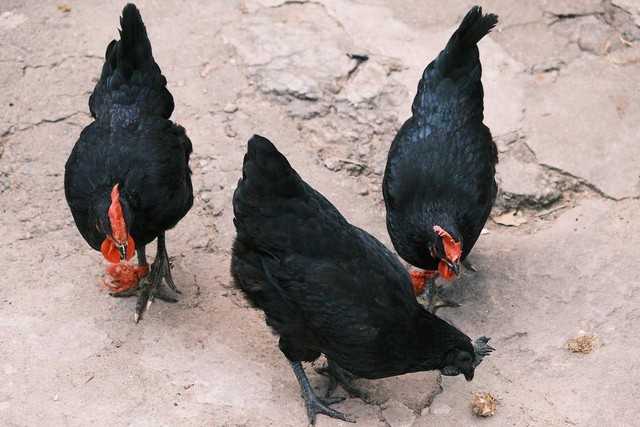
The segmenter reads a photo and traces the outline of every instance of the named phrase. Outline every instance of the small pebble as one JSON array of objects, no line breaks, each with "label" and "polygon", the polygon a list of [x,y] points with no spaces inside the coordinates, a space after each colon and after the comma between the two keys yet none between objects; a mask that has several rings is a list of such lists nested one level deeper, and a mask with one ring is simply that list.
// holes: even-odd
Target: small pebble
[{"label": "small pebble", "polygon": [[224,112],[229,113],[233,113],[237,111],[238,109],[238,108],[235,104],[231,103],[228,103],[224,108]]},{"label": "small pebble", "polygon": [[369,194],[368,188],[367,187],[363,185],[359,185],[356,189],[356,192],[358,195],[365,196]]},{"label": "small pebble", "polygon": [[341,169],[341,165],[339,160],[333,159],[326,159],[324,163],[325,167],[330,170],[336,172],[340,170]]},{"label": "small pebble", "polygon": [[206,191],[201,193],[201,197],[204,202],[208,202],[210,201],[212,197],[212,193],[208,191]]}]

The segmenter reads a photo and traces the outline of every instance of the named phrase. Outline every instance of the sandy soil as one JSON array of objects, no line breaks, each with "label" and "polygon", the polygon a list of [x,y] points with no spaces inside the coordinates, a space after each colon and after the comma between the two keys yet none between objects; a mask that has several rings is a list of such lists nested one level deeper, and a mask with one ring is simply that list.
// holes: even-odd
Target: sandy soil
[{"label": "sandy soil", "polygon": [[[352,221],[388,243],[380,187],[387,149],[399,124],[406,119],[420,73],[442,47],[473,2],[422,0],[332,0],[139,1],[155,53],[177,103],[173,119],[185,126],[194,144],[193,169],[197,196],[194,208],[167,237],[176,282],[184,294],[177,304],[155,303],[139,325],[132,322],[135,301],[110,298],[101,286],[104,264],[99,253],[90,250],[75,228],[63,196],[63,165],[82,128],[90,122],[87,100],[101,69],[103,49],[116,34],[122,2],[70,1],[66,3],[4,0],[0,5],[0,242],[0,424],[10,426],[45,425],[290,426],[307,424],[296,380],[259,312],[250,308],[231,285],[228,270],[230,245],[234,235],[230,202],[248,137],[257,132],[273,140],[307,181],[326,195]],[[370,406],[353,398],[335,406],[368,426],[550,425],[635,425],[640,406],[639,310],[640,284],[635,274],[640,248],[640,103],[640,18],[636,1],[527,1],[485,1],[484,10],[500,14],[500,25],[480,46],[486,97],[486,120],[499,144],[501,193],[493,217],[509,227],[490,221],[471,258],[478,271],[446,285],[447,295],[465,303],[461,308],[440,310],[440,314],[474,338],[486,333],[497,351],[478,368],[473,382],[426,373],[361,383],[378,402]],[[486,420],[473,416],[471,400],[475,391],[489,392],[499,402],[494,415]],[[327,382],[307,366],[311,382],[322,392]],[[368,54],[371,60],[357,66],[346,53]],[[320,416],[317,426],[348,425]],[[596,340],[573,342],[569,351],[568,340],[583,335]]]}]

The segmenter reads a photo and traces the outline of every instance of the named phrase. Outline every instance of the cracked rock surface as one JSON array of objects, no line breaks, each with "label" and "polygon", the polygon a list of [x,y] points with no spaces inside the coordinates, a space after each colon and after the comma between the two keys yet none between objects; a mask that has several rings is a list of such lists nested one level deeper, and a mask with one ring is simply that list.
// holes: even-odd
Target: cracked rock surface
[{"label": "cracked rock surface", "polygon": [[[231,202],[248,138],[256,132],[272,139],[306,180],[331,200],[349,221],[369,231],[389,246],[380,187],[390,141],[408,115],[420,73],[442,48],[473,2],[465,1],[252,0],[167,2],[138,1],[157,60],[177,103],[173,119],[185,127],[194,145],[192,165],[196,199],[193,209],[166,238],[176,283],[183,293],[178,304],[155,303],[138,326],[132,320],[134,300],[113,299],[100,287],[104,266],[100,254],[91,250],[76,230],[63,196],[64,163],[82,128],[90,122],[87,100],[100,73],[104,49],[116,33],[122,2],[51,2],[10,0],[0,3],[0,235],[3,243],[0,264],[0,418],[5,425],[146,425],[300,426],[307,421],[297,382],[263,319],[231,285],[228,271],[230,247],[234,236]],[[496,351],[479,366],[472,383],[430,372],[358,383],[375,401],[370,405],[352,398],[335,406],[365,426],[556,425],[635,425],[639,395],[640,283],[635,274],[640,248],[640,17],[637,3],[629,0],[527,1],[491,0],[483,4],[485,11],[500,14],[499,27],[480,43],[485,99],[485,118],[498,144],[500,193],[493,214],[517,213],[519,226],[503,227],[490,220],[470,259],[478,270],[445,285],[445,295],[464,304],[438,313],[473,338],[487,334]],[[482,389],[498,399],[497,411],[489,420],[474,417],[469,399]],[[597,334],[600,344],[586,356],[569,352],[565,342],[578,334]],[[327,380],[306,367],[312,384],[322,393]],[[320,416],[317,426],[351,425]],[[368,55],[364,63],[347,55]]]}]

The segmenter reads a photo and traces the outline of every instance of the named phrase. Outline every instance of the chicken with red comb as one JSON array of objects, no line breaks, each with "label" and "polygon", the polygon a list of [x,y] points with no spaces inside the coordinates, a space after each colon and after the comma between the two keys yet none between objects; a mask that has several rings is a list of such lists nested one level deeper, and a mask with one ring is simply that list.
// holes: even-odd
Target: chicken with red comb
[{"label": "chicken with red comb", "polygon": [[[98,250],[110,264],[107,270],[111,278],[104,283],[114,296],[128,296],[139,294],[134,319],[138,321],[142,313],[156,297],[168,301],[176,301],[175,297],[163,292],[160,286],[164,280],[174,292],[179,292],[173,281],[165,241],[165,232],[173,227],[187,214],[193,203],[193,193],[188,162],[192,149],[192,145],[183,128],[169,120],[174,107],[173,97],[166,87],[166,80],[154,59],[144,23],[135,5],[129,3],[122,11],[120,41],[113,40],[107,47],[102,74],[89,100],[89,107],[94,121],[83,130],[70,155],[65,167],[65,195],[76,225],[81,234],[93,249]],[[157,238],[157,253],[152,267],[147,263],[145,247]],[[138,266],[127,263],[133,256],[137,252]]]},{"label": "chicken with red comb", "polygon": [[399,130],[390,147],[383,183],[383,194],[387,211],[387,226],[393,245],[400,256],[410,264],[423,270],[411,272],[416,294],[422,293],[427,282],[426,293],[429,309],[434,310],[443,305],[458,305],[438,297],[435,282],[437,273],[447,281],[459,275],[460,266],[465,260],[476,242],[489,215],[497,194],[497,185],[494,177],[497,160],[497,149],[489,130],[483,123],[483,87],[481,81],[481,66],[477,44],[497,24],[497,16],[493,14],[483,15],[481,7],[475,6],[467,14],[444,48],[423,72],[412,107],[412,115]]},{"label": "chicken with red comb", "polygon": [[[279,347],[291,366],[300,386],[310,424],[314,424],[317,414],[353,421],[350,417],[330,407],[344,398],[330,396],[336,383],[351,395],[367,401],[368,396],[353,383],[354,378],[376,379],[435,369],[448,376],[463,375],[467,381],[472,380],[477,366],[493,349],[484,336],[474,341],[457,328],[427,310],[416,300],[409,276],[397,257],[369,233],[349,223],[329,201],[301,178],[281,152],[266,138],[255,135],[249,140],[241,177],[233,196],[234,225],[237,233],[232,249],[231,272],[235,284],[253,305],[264,311],[267,323],[279,337]],[[316,360],[323,353],[329,363],[322,371],[332,380],[324,398],[317,396],[305,373],[302,362]]]}]

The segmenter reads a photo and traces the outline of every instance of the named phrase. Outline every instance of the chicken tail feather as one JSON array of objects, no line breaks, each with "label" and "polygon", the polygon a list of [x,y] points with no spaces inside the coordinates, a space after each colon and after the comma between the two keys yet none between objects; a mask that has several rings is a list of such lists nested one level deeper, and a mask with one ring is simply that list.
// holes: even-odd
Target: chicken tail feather
[{"label": "chicken tail feather", "polygon": [[[414,115],[436,117],[439,121],[445,120],[448,113],[447,109],[456,107],[448,104],[447,100],[459,99],[463,93],[473,103],[466,108],[482,115],[483,109],[483,90],[481,82],[481,67],[477,43],[494,28],[498,21],[497,15],[493,14],[482,15],[482,7],[474,6],[467,14],[456,31],[452,35],[446,46],[426,68],[418,87],[418,93],[411,108]],[[434,108],[443,111],[433,111]]]},{"label": "chicken tail feather", "polygon": [[158,115],[168,119],[171,115],[174,107],[173,97],[166,87],[167,80],[162,74],[160,68],[153,58],[151,44],[143,21],[139,11],[135,5],[127,4],[123,10],[120,22],[120,40],[114,40],[108,45],[105,55],[105,61],[100,79],[89,101],[91,113],[96,118],[111,125],[117,123],[132,124],[143,111],[147,114]]},{"label": "chicken tail feather", "polygon": [[461,68],[465,69],[479,64],[479,55],[477,43],[494,28],[498,21],[497,15],[493,14],[482,15],[482,8],[478,6],[474,6],[467,14],[458,28],[450,38],[445,48],[428,68],[432,65],[436,68],[439,74],[444,78],[451,76],[455,79],[457,69]]}]

